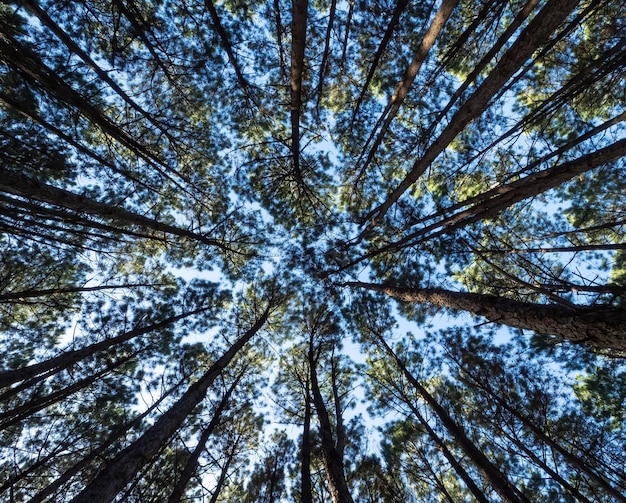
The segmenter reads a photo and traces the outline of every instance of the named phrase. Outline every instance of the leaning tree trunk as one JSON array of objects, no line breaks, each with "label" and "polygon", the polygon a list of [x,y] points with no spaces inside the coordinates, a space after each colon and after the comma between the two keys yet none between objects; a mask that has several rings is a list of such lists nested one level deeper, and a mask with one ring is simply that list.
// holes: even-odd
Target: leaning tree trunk
[{"label": "leaning tree trunk", "polygon": [[170,439],[193,410],[204,398],[209,387],[238,352],[261,328],[269,316],[271,303],[266,310],[250,329],[241,336],[228,350],[221,358],[217,360],[203,376],[189,388],[177,402],[166,412],[139,438],[124,450],[102,470],[72,502],[77,503],[108,502],[113,500],[116,496],[148,461],[152,459]]},{"label": "leaning tree trunk", "polygon": [[541,335],[559,337],[578,344],[584,343],[596,348],[613,350],[622,353],[626,353],[626,310],[607,306],[577,306],[573,308],[559,305],[530,303],[490,295],[465,292],[458,292],[435,288],[414,289],[393,287],[384,285],[358,282],[347,282],[347,286],[364,288],[383,293],[404,301],[422,303],[468,312],[486,318],[492,322],[520,329],[531,330]]}]

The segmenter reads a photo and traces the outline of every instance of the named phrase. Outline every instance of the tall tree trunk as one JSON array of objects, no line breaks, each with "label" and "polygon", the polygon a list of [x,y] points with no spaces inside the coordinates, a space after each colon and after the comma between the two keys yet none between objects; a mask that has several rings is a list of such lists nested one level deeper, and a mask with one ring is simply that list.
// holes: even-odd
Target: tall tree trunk
[{"label": "tall tree trunk", "polygon": [[235,72],[239,84],[243,91],[247,92],[248,88],[248,84],[244,76],[236,59],[231,43],[225,30],[220,20],[219,15],[212,0],[204,0],[204,3],[211,17],[215,30],[218,34],[222,43],[222,45],[227,53],[229,61]]},{"label": "tall tree trunk", "polygon": [[485,495],[460,463],[454,456],[441,437],[436,433],[417,408],[407,396],[402,398],[422,426],[457,474],[471,492],[479,503],[489,503]]},{"label": "tall tree trunk", "polygon": [[164,286],[164,284],[144,283],[138,283],[136,284],[102,285],[90,287],[78,287],[56,288],[36,290],[32,289],[14,292],[0,293],[0,302],[11,302],[26,299],[74,293],[80,293],[107,290],[145,287]]},{"label": "tall tree trunk", "polygon": [[326,34],[323,54],[319,72],[319,78],[317,90],[316,112],[319,116],[319,109],[323,92],[323,87],[327,64],[330,51],[330,42],[333,24],[334,22],[336,10],[336,4],[337,0],[331,0],[330,11]]},{"label": "tall tree trunk", "polygon": [[181,380],[163,393],[161,397],[157,400],[141,414],[129,422],[118,428],[101,444],[65,471],[56,479],[33,497],[28,503],[40,503],[46,500],[56,492],[61,486],[67,482],[74,476],[82,471],[93,462],[97,459],[101,459],[105,458],[106,450],[116,442],[127,435],[130,430],[140,425],[143,420],[160,406],[163,401],[167,398],[182,384],[183,380]]},{"label": "tall tree trunk", "polygon": [[344,461],[342,456],[333,440],[332,429],[328,412],[324,403],[324,400],[320,390],[316,370],[317,362],[313,355],[314,354],[312,338],[309,345],[309,367],[312,397],[318,419],[320,432],[322,452],[333,503],[354,503],[346,483],[344,467]]},{"label": "tall tree trunk", "polygon": [[168,503],[179,503],[184,494],[185,490],[198,467],[198,461],[205,447],[206,443],[221,420],[221,415],[227,407],[231,396],[235,388],[243,376],[241,372],[227,390],[214,412],[210,422],[203,430],[197,444],[186,463],[184,468],[168,500]]},{"label": "tall tree trunk", "polygon": [[304,414],[301,450],[301,503],[313,503],[311,476],[311,437],[310,433],[311,413],[311,404],[309,379],[307,379],[304,386]]},{"label": "tall tree trunk", "polygon": [[458,4],[460,0],[443,0],[441,5],[435,15],[431,24],[414,55],[401,80],[397,85],[394,92],[381,116],[384,121],[378,134],[356,178],[356,182],[366,170],[373,158],[385,135],[393,120],[397,115],[417,75],[430,50],[434,44],[437,37],[445,25],[448,19]]},{"label": "tall tree trunk", "polygon": [[308,12],[308,0],[292,0],[292,40],[291,63],[290,78],[291,100],[290,115],[292,139],[292,152],[294,171],[297,182],[302,185],[304,184],[300,164],[300,120],[302,101],[302,80],[303,76]]},{"label": "tall tree trunk", "polygon": [[20,422],[41,410],[62,400],[76,392],[92,384],[105,375],[135,358],[142,351],[137,351],[128,356],[107,364],[104,368],[92,374],[69,385],[47,395],[32,399],[26,403],[5,412],[0,413],[0,431]]},{"label": "tall tree trunk", "polygon": [[[374,55],[364,83],[353,110],[351,121],[351,127],[354,122],[371,81],[377,68],[379,62],[390,40],[402,14],[408,4],[408,0],[398,0],[395,7],[391,18],[388,24],[385,32]],[[350,17],[354,7],[353,0],[350,5]],[[347,45],[347,32],[344,44],[344,55]]]},{"label": "tall tree trunk", "polygon": [[40,182],[34,179],[0,166],[0,191],[26,198],[33,199],[43,202],[75,211],[79,213],[83,212],[92,215],[113,220],[122,225],[136,226],[186,238],[219,248],[225,251],[233,252],[233,250],[219,241],[194,232],[176,227],[113,205],[96,201],[88,197]]},{"label": "tall tree trunk", "polygon": [[[477,378],[462,362],[455,358],[453,360],[462,371],[464,375],[468,377],[471,385],[481,390],[505,410],[522,425],[522,427],[528,430],[540,441],[546,445],[553,451],[559,453],[565,461],[583,473],[588,477],[591,484],[600,488],[615,499],[615,501],[626,503],[626,496],[611,485],[608,481],[581,458],[567,449],[553,438],[530,418],[524,414],[516,407],[512,406],[497,393],[490,386],[485,380]],[[626,482],[624,474],[617,474]]]},{"label": "tall tree trunk", "polygon": [[144,434],[125,449],[100,472],[87,486],[83,491],[72,500],[73,503],[90,503],[94,501],[111,502],[122,488],[134,477],[141,467],[152,459],[170,439],[197,405],[204,399],[207,390],[242,347],[261,329],[268,317],[272,306],[269,303],[267,308],[255,324],[236,341],[221,358],[217,360],[203,376],[187,390],[183,396],[150,427]]},{"label": "tall tree trunk", "polygon": [[[119,335],[85,347],[80,349],[65,352],[57,356],[36,364],[10,371],[0,373],[0,387],[5,387],[11,384],[22,381],[54,369],[56,373],[68,368],[75,363],[81,360],[97,353],[108,349],[139,336],[167,327],[176,322],[187,317],[204,312],[213,307],[205,307],[170,317],[160,322],[126,332]],[[6,391],[0,398],[1,399],[5,398]]]},{"label": "tall tree trunk", "polygon": [[416,161],[411,170],[397,187],[393,190],[382,204],[373,210],[369,216],[370,222],[363,231],[362,235],[372,230],[392,206],[401,196],[426,170],[464,128],[484,111],[493,97],[524,63],[540,45],[544,43],[554,31],[567,17],[580,0],[549,0],[542,10],[538,13],[522,32],[519,37],[505,53],[494,68],[472,95],[454,115],[447,126],[430,146],[422,157]]},{"label": "tall tree trunk", "polygon": [[530,330],[545,336],[556,336],[574,343],[584,343],[600,349],[608,349],[626,354],[626,310],[607,306],[578,306],[574,309],[559,305],[530,303],[483,294],[451,291],[437,288],[414,289],[359,282],[347,282],[347,286],[362,288],[384,293],[397,299],[409,302],[424,303],[446,308],[463,311],[487,318],[491,322],[521,329]]},{"label": "tall tree trunk", "polygon": [[408,370],[404,364],[382,337],[377,337],[378,342],[381,346],[393,359],[401,372],[439,419],[442,424],[476,466],[480,472],[496,491],[505,503],[519,503],[527,501],[499,470],[472,441],[465,433],[462,428]]}]

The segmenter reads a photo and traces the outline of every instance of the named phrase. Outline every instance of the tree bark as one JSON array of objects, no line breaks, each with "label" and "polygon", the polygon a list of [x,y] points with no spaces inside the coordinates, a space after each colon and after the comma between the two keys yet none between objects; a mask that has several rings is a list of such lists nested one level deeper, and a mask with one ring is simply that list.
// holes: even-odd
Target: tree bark
[{"label": "tree bark", "polygon": [[[408,0],[398,0],[391,18],[381,41],[378,46],[377,50],[373,57],[365,82],[358,97],[352,114],[351,125],[353,124],[369,86],[383,53],[387,46],[403,12],[408,4]],[[354,6],[353,0],[350,5],[350,17],[354,7]],[[347,45],[347,33],[344,45],[344,55]]]},{"label": "tree bark", "polygon": [[136,226],[186,238],[219,248],[225,251],[234,251],[220,242],[189,230],[179,228],[110,204],[95,201],[85,196],[43,183],[22,174],[0,167],[0,191],[62,207],[80,213],[82,212],[116,221],[123,225]]},{"label": "tree bark", "polygon": [[243,334],[210,368],[204,375],[185,392],[183,396],[150,427],[144,434],[125,449],[100,472],[87,486],[83,491],[72,500],[73,503],[92,503],[93,501],[110,502],[136,474],[141,468],[153,458],[170,439],[197,405],[204,399],[207,390],[242,347],[260,330],[270,315],[271,303],[250,329]]},{"label": "tree bark", "polygon": [[434,17],[433,21],[424,36],[401,80],[397,85],[391,98],[381,117],[384,121],[378,134],[373,144],[368,153],[367,157],[356,178],[356,183],[370,164],[388,129],[391,123],[398,113],[401,106],[405,99],[412,84],[435,41],[437,37],[445,25],[448,19],[458,4],[460,0],[443,0],[441,5]]},{"label": "tree bark", "polygon": [[311,437],[310,433],[311,413],[311,405],[309,380],[307,379],[304,386],[304,416],[301,449],[301,503],[313,503],[311,476]]},{"label": "tree bark", "polygon": [[203,430],[197,444],[186,463],[184,468],[168,500],[168,503],[178,503],[183,496],[186,488],[198,467],[198,461],[205,447],[206,443],[219,423],[222,414],[227,407],[231,396],[237,385],[243,376],[243,373],[238,375],[226,392],[214,412],[210,422]]},{"label": "tree bark", "polygon": [[436,288],[413,289],[358,282],[347,282],[347,286],[381,292],[403,301],[429,304],[441,307],[468,312],[486,318],[492,322],[526,330],[531,330],[541,335],[558,337],[579,344],[584,343],[597,348],[613,350],[622,353],[626,353],[626,310],[607,306],[578,306],[574,309],[558,305],[529,303],[490,295],[465,292],[458,292]]},{"label": "tree bark", "polygon": [[319,387],[316,369],[317,362],[313,356],[313,344],[311,338],[309,350],[309,368],[312,397],[318,419],[321,441],[322,452],[333,503],[354,503],[346,483],[343,458],[333,439],[330,418],[327,410]]}]

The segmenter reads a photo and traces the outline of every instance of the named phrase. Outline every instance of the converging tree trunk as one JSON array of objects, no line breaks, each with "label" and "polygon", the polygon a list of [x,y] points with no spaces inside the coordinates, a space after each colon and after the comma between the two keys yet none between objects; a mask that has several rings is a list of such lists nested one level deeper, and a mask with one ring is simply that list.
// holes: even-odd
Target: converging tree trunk
[{"label": "converging tree trunk", "polygon": [[265,311],[249,330],[244,333],[228,350],[221,358],[217,360],[203,376],[189,388],[187,392],[140,437],[125,449],[96,476],[79,495],[72,499],[73,503],[91,503],[95,501],[109,502],[114,498],[145,464],[151,460],[174,434],[192,411],[204,398],[209,387],[238,352],[261,328],[265,323],[272,307],[270,303]]},{"label": "converging tree trunk", "polygon": [[494,323],[501,324],[520,329],[531,330],[541,335],[558,337],[579,344],[587,344],[596,348],[613,350],[622,353],[626,353],[626,310],[603,305],[567,307],[559,305],[530,303],[490,295],[465,292],[458,292],[436,288],[400,288],[378,284],[355,282],[346,282],[346,286],[361,288],[384,293],[397,299],[409,302],[424,303],[454,310],[465,311],[485,318]]}]

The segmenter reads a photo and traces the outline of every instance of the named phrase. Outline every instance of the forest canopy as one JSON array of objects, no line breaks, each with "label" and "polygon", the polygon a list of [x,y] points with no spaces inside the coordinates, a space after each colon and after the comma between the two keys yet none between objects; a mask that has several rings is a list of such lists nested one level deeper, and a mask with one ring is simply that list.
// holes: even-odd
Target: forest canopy
[{"label": "forest canopy", "polygon": [[245,502],[249,503],[626,502],[626,127],[626,6],[623,0],[340,0],[154,0],[0,1],[0,499],[12,502]]}]

